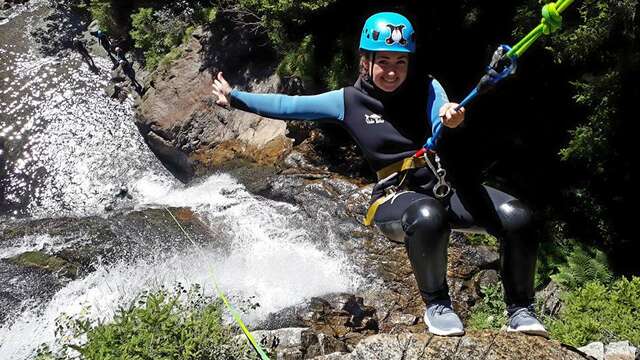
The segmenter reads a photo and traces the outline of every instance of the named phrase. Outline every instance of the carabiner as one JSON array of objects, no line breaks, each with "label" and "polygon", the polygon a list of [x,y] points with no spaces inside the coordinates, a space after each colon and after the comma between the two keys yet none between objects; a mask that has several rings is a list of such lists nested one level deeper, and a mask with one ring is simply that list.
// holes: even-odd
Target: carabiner
[{"label": "carabiner", "polygon": [[434,192],[435,197],[439,199],[447,197],[451,191],[451,186],[445,181],[446,174],[446,170],[442,167],[438,168],[436,173],[438,180],[433,189],[433,194]]}]

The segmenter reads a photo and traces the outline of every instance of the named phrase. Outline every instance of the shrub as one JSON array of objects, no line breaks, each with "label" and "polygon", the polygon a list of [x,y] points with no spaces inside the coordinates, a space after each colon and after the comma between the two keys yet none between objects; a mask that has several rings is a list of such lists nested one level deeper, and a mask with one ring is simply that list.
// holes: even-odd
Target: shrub
[{"label": "shrub", "polygon": [[235,8],[235,12],[242,14],[242,21],[246,20],[255,22],[268,36],[273,46],[282,51],[289,50],[286,24],[291,24],[298,27],[304,24],[312,17],[314,12],[321,10],[336,2],[338,0],[304,0],[300,1],[286,0],[233,0],[227,2],[227,8]]},{"label": "shrub", "polygon": [[601,251],[594,249],[587,250],[577,245],[569,255],[565,264],[558,266],[558,273],[550,276],[554,281],[570,290],[577,289],[589,282],[596,281],[606,285],[610,283],[613,277],[612,273],[608,268],[606,255]]},{"label": "shrub", "polygon": [[113,16],[113,8],[110,0],[100,0],[96,1],[92,1],[90,4],[90,10],[92,18],[98,22],[100,29],[109,33],[113,32],[113,29],[117,26]]},{"label": "shrub", "polygon": [[192,4],[187,2],[176,2],[159,9],[141,7],[131,15],[132,22],[130,34],[136,48],[141,49],[145,58],[145,67],[149,70],[153,70],[161,63],[167,63],[179,57],[182,52],[176,49],[189,38],[197,26],[215,21],[217,14],[217,7],[203,7],[196,3]]},{"label": "shrub", "polygon": [[303,39],[298,48],[291,51],[286,54],[277,69],[278,75],[282,77],[289,77],[294,76],[300,78],[306,84],[313,81],[313,77],[316,65],[314,57],[315,48],[313,42],[313,37],[310,34]]},{"label": "shrub", "polygon": [[44,346],[39,350],[38,359],[67,359],[78,358],[73,354],[78,353],[84,359],[203,359],[237,359],[252,358],[253,355],[242,348],[232,339],[232,329],[222,322],[222,301],[204,297],[197,286],[188,291],[178,286],[172,293],[165,290],[143,294],[129,307],[119,309],[112,322],[92,321],[82,317],[75,318],[63,317],[59,318],[56,335],[62,349],[55,353]]},{"label": "shrub", "polygon": [[565,304],[559,315],[559,319],[552,321],[549,325],[549,329],[552,336],[562,342],[574,346],[582,346],[594,341],[610,342],[620,340],[627,340],[634,344],[640,344],[640,284],[640,277],[634,277],[630,280],[624,278],[618,280],[608,287],[600,282],[590,282],[582,288],[566,295]]},{"label": "shrub", "polygon": [[490,329],[500,329],[507,321],[505,304],[501,285],[495,284],[496,285],[482,286],[481,289],[483,296],[482,300],[473,307],[471,315],[468,321],[469,328],[477,330]]}]

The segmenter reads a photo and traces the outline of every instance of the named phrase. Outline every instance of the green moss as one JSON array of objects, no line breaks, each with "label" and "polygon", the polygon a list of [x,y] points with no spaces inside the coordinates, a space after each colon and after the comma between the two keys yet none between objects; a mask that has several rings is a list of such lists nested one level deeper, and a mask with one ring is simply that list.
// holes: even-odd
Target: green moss
[{"label": "green moss", "polygon": [[476,246],[482,245],[487,246],[494,248],[498,248],[498,240],[494,237],[488,234],[480,233],[472,233],[468,234],[465,234],[470,244]]},{"label": "green moss", "polygon": [[640,291],[640,277],[633,277],[633,280],[619,279],[610,286],[597,282],[590,282],[580,289],[568,294],[565,299],[565,305],[559,314],[559,318],[550,322],[549,329],[552,337],[564,343],[575,346],[582,346],[594,341],[610,342],[620,340],[627,340],[636,345],[640,344]]},{"label": "green moss", "polygon": [[49,255],[39,251],[29,251],[8,259],[12,262],[21,266],[34,267],[53,272],[58,273],[64,276],[73,277],[77,274],[78,270],[76,266],[63,259],[53,255]]},{"label": "green moss", "polygon": [[111,359],[169,359],[192,360],[219,359],[251,359],[256,357],[245,347],[233,340],[234,331],[222,319],[223,309],[221,301],[204,296],[198,287],[187,290],[179,286],[172,291],[164,290],[143,294],[129,306],[118,310],[113,320],[109,322],[89,320],[81,315],[77,317],[62,316],[57,321],[56,341],[60,350],[53,351],[48,347],[43,345],[38,352],[38,359],[73,359],[72,353],[77,352],[86,360]]}]

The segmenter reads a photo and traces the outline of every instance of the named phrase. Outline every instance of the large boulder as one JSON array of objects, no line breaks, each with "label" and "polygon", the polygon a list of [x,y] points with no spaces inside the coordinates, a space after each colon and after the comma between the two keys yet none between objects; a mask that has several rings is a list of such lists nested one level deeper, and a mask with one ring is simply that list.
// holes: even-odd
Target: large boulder
[{"label": "large boulder", "polygon": [[[270,119],[237,110],[231,110],[217,106],[212,91],[212,79],[225,61],[229,61],[227,52],[224,56],[219,53],[224,49],[231,53],[237,52],[250,40],[228,38],[218,39],[220,49],[212,49],[210,44],[216,36],[198,29],[182,49],[184,55],[169,64],[161,65],[148,83],[148,89],[137,107],[137,124],[147,143],[165,165],[182,180],[189,180],[196,172],[201,173],[208,169],[221,167],[230,161],[239,158],[262,164],[276,164],[291,149],[293,140],[286,137],[287,127],[283,121]],[[232,72],[226,75],[230,82],[254,92],[277,92],[281,86],[279,76],[273,75],[274,63],[258,65],[248,60],[246,68],[238,69],[231,67],[231,71],[240,71],[240,75]],[[256,51],[248,47],[235,60],[234,64]]]}]

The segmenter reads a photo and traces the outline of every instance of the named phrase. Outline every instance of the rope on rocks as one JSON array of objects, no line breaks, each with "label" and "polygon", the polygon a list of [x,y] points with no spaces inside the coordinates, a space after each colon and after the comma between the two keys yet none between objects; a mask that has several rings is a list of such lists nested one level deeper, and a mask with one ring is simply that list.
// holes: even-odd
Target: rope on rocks
[{"label": "rope on rocks", "polygon": [[[253,348],[262,360],[270,360],[266,353],[255,339],[243,322],[239,314],[230,303],[225,295],[219,287],[211,265],[208,265],[208,271],[214,285],[214,287],[218,295],[223,301],[235,321],[241,329],[249,342]],[[199,251],[200,254],[204,259],[205,255],[200,246],[198,246],[185,230],[170,210],[166,207],[164,207],[174,221],[195,248]]]}]

